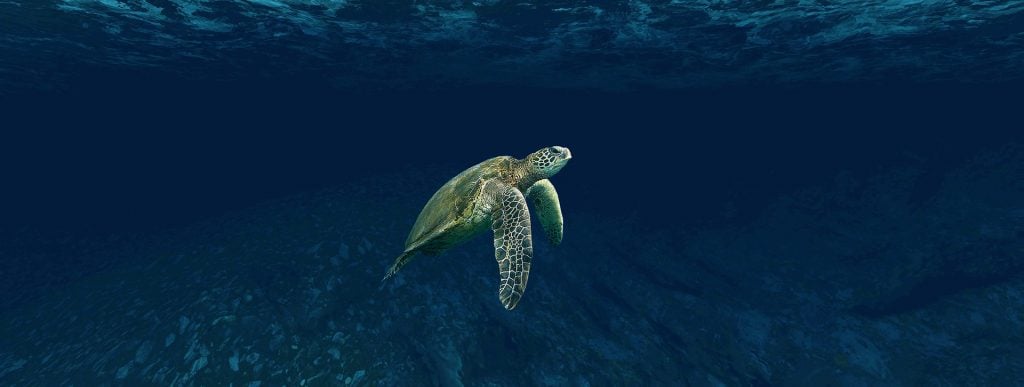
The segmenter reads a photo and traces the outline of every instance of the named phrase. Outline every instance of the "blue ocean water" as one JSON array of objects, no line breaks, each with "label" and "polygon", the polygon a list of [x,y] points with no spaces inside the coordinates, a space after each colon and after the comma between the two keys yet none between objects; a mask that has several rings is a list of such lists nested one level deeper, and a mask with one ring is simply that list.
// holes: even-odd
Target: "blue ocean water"
[{"label": "blue ocean water", "polygon": [[232,80],[255,77],[268,79],[304,75],[338,87],[401,89],[458,84],[499,84],[523,86],[616,89],[643,87],[658,89],[729,84],[884,81],[892,79],[994,83],[1021,79],[1021,2],[1017,1],[585,1],[535,3],[496,1],[347,1],[313,0],[230,1],[196,0],[7,0],[0,4],[5,32],[0,44],[5,88],[64,88],[87,68],[121,72],[157,68],[187,79]]},{"label": "blue ocean water", "polygon": [[[1024,75],[1024,1],[636,1],[596,2],[239,0],[0,0],[0,386],[664,385],[787,386],[1020,385],[1024,377],[1024,136],[1019,112]],[[554,144],[570,148],[574,157],[551,181],[558,191],[566,229],[560,246],[547,243],[533,207],[534,254],[527,289],[515,310],[505,310],[497,296],[499,279],[490,230],[437,256],[419,256],[386,283],[381,281],[427,200],[447,180],[480,161],[503,154],[519,158]]]}]

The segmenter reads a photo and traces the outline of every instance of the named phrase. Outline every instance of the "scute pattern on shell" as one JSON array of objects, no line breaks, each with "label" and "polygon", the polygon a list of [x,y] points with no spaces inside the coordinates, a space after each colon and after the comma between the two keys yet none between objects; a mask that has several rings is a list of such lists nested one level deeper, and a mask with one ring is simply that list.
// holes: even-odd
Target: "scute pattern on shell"
[{"label": "scute pattern on shell", "polygon": [[505,156],[486,160],[465,170],[451,179],[435,192],[423,208],[410,232],[405,244],[407,250],[416,248],[423,244],[428,244],[437,237],[453,237],[450,233],[454,226],[469,221],[473,215],[472,210],[480,198],[478,189],[485,183],[499,177],[499,173],[505,169],[510,157]]},{"label": "scute pattern on shell", "polygon": [[508,187],[501,195],[500,214],[494,217],[493,223],[495,255],[499,268],[500,283],[498,293],[500,300],[508,311],[514,308],[523,295],[528,278],[533,253],[532,245],[530,217],[526,204],[525,199],[520,191],[512,187]]}]

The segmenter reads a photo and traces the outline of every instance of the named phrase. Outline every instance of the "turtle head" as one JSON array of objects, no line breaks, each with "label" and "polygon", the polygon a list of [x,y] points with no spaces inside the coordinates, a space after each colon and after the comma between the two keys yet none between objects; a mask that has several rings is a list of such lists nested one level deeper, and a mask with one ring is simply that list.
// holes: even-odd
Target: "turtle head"
[{"label": "turtle head", "polygon": [[552,176],[559,172],[572,157],[570,150],[567,148],[559,146],[551,146],[539,150],[527,156],[526,160],[532,173],[543,177],[540,178],[547,178]]}]

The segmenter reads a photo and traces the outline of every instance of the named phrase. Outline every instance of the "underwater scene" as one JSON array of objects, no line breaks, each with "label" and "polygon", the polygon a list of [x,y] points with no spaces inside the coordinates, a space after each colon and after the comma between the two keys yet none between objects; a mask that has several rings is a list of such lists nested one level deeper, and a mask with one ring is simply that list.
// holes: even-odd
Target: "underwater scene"
[{"label": "underwater scene", "polygon": [[929,0],[401,1],[322,0],[0,0],[0,386],[1024,386],[1024,1]]}]

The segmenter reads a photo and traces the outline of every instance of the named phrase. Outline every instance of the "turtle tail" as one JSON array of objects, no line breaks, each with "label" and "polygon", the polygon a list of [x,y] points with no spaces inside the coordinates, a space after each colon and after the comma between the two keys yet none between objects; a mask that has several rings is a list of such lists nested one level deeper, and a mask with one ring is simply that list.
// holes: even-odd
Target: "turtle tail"
[{"label": "turtle tail", "polygon": [[414,251],[407,251],[398,256],[394,262],[387,271],[384,277],[381,282],[383,282],[387,280],[393,276],[404,266],[413,258],[416,252]]}]

